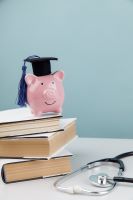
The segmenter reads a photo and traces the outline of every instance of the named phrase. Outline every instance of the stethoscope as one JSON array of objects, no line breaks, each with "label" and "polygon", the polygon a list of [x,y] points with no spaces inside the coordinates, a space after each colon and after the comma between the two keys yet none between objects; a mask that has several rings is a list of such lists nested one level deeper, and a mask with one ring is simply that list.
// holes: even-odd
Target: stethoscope
[{"label": "stethoscope", "polygon": [[[111,158],[107,158],[98,160],[88,163],[77,170],[76,170],[69,174],[62,177],[55,182],[54,185],[56,189],[62,192],[73,194],[77,194],[96,195],[103,195],[107,194],[114,189],[116,185],[118,182],[122,182],[133,183],[133,178],[122,177],[122,175],[125,170],[124,164],[122,160],[120,160],[126,157],[133,156],[133,151],[130,152],[127,152],[116,156],[116,157]],[[96,167],[105,166],[105,165],[108,166],[110,165],[115,167],[119,169],[118,170],[117,176],[113,177],[110,177],[108,174],[104,173],[100,173],[92,175],[89,176],[89,182],[96,187],[104,188],[106,189],[101,191],[95,190],[96,191],[91,191],[78,185],[70,186],[63,186],[63,183],[77,174],[84,171],[92,169]]]}]

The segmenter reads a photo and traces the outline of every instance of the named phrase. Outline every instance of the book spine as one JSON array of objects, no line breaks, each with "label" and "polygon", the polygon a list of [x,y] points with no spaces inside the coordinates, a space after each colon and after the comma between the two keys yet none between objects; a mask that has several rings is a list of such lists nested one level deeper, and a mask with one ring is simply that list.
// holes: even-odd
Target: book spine
[{"label": "book spine", "polygon": [[4,170],[4,164],[1,169],[1,177],[4,183],[8,183],[6,181]]}]

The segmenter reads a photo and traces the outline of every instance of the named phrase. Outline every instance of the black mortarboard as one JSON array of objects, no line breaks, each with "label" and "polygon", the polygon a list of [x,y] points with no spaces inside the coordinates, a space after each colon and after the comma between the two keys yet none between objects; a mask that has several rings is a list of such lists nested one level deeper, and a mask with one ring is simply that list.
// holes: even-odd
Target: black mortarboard
[{"label": "black mortarboard", "polygon": [[22,106],[26,106],[27,100],[27,86],[25,80],[27,66],[26,68],[26,62],[30,62],[32,65],[34,75],[39,76],[43,76],[51,74],[51,65],[50,61],[53,60],[58,60],[57,58],[51,57],[41,57],[34,55],[35,56],[30,56],[25,59],[24,60],[24,65],[22,67],[22,74],[19,85],[18,91],[18,95],[17,104],[22,107]]},{"label": "black mortarboard", "polygon": [[29,62],[33,64],[32,65],[34,75],[39,76],[43,76],[51,74],[51,65],[50,61],[53,60],[58,60],[57,58],[51,57],[44,57],[33,56],[29,57],[24,60],[25,62]]}]

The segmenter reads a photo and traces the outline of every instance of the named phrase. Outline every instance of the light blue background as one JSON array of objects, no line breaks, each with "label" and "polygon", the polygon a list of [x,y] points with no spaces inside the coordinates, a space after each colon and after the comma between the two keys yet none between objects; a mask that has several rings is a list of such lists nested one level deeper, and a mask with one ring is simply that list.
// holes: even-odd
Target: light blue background
[{"label": "light blue background", "polygon": [[[93,137],[110,137],[133,138],[133,0],[22,0],[0,0],[0,110],[16,107],[15,102],[18,84],[21,74],[21,67],[23,59],[30,55],[36,54],[42,56],[54,56],[59,58],[58,62],[53,62],[52,70],[63,69],[65,72],[65,78],[64,82],[66,95],[65,96],[64,117],[78,117],[78,132],[80,136]],[[29,72],[31,68],[29,64]]]}]

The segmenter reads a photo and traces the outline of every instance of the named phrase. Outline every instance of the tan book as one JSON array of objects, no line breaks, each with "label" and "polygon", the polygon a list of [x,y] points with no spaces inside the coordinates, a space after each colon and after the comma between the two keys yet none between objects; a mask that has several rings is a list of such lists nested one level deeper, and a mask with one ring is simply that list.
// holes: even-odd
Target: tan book
[{"label": "tan book", "polygon": [[60,129],[61,127],[62,131],[53,132],[49,133],[45,133],[28,136],[24,136],[11,138],[7,139],[9,138],[0,139],[0,157],[3,158],[1,157],[12,158],[10,157],[17,158],[15,157],[22,158],[30,158],[45,157],[50,156],[53,154],[70,141],[76,136],[76,119],[74,118],[69,118],[67,119],[61,119],[60,122]]},{"label": "tan book", "polygon": [[28,109],[30,108],[19,108],[17,109],[13,109],[2,111],[0,111],[0,137],[7,137],[11,136],[22,135],[33,134],[43,132],[49,132],[59,130],[59,127],[61,114],[48,113],[41,116],[36,116],[32,115],[30,110]]},{"label": "tan book", "polygon": [[71,159],[70,159],[72,155],[70,152],[64,153],[63,151],[62,155],[57,155],[54,157],[48,160],[43,159],[33,160],[24,161],[26,160],[19,161],[12,161],[10,162],[5,160],[4,162],[9,162],[5,164],[3,164],[1,172],[2,180],[6,183],[10,183],[14,182],[30,180],[48,177],[56,176],[66,174],[70,172],[71,172]]}]

